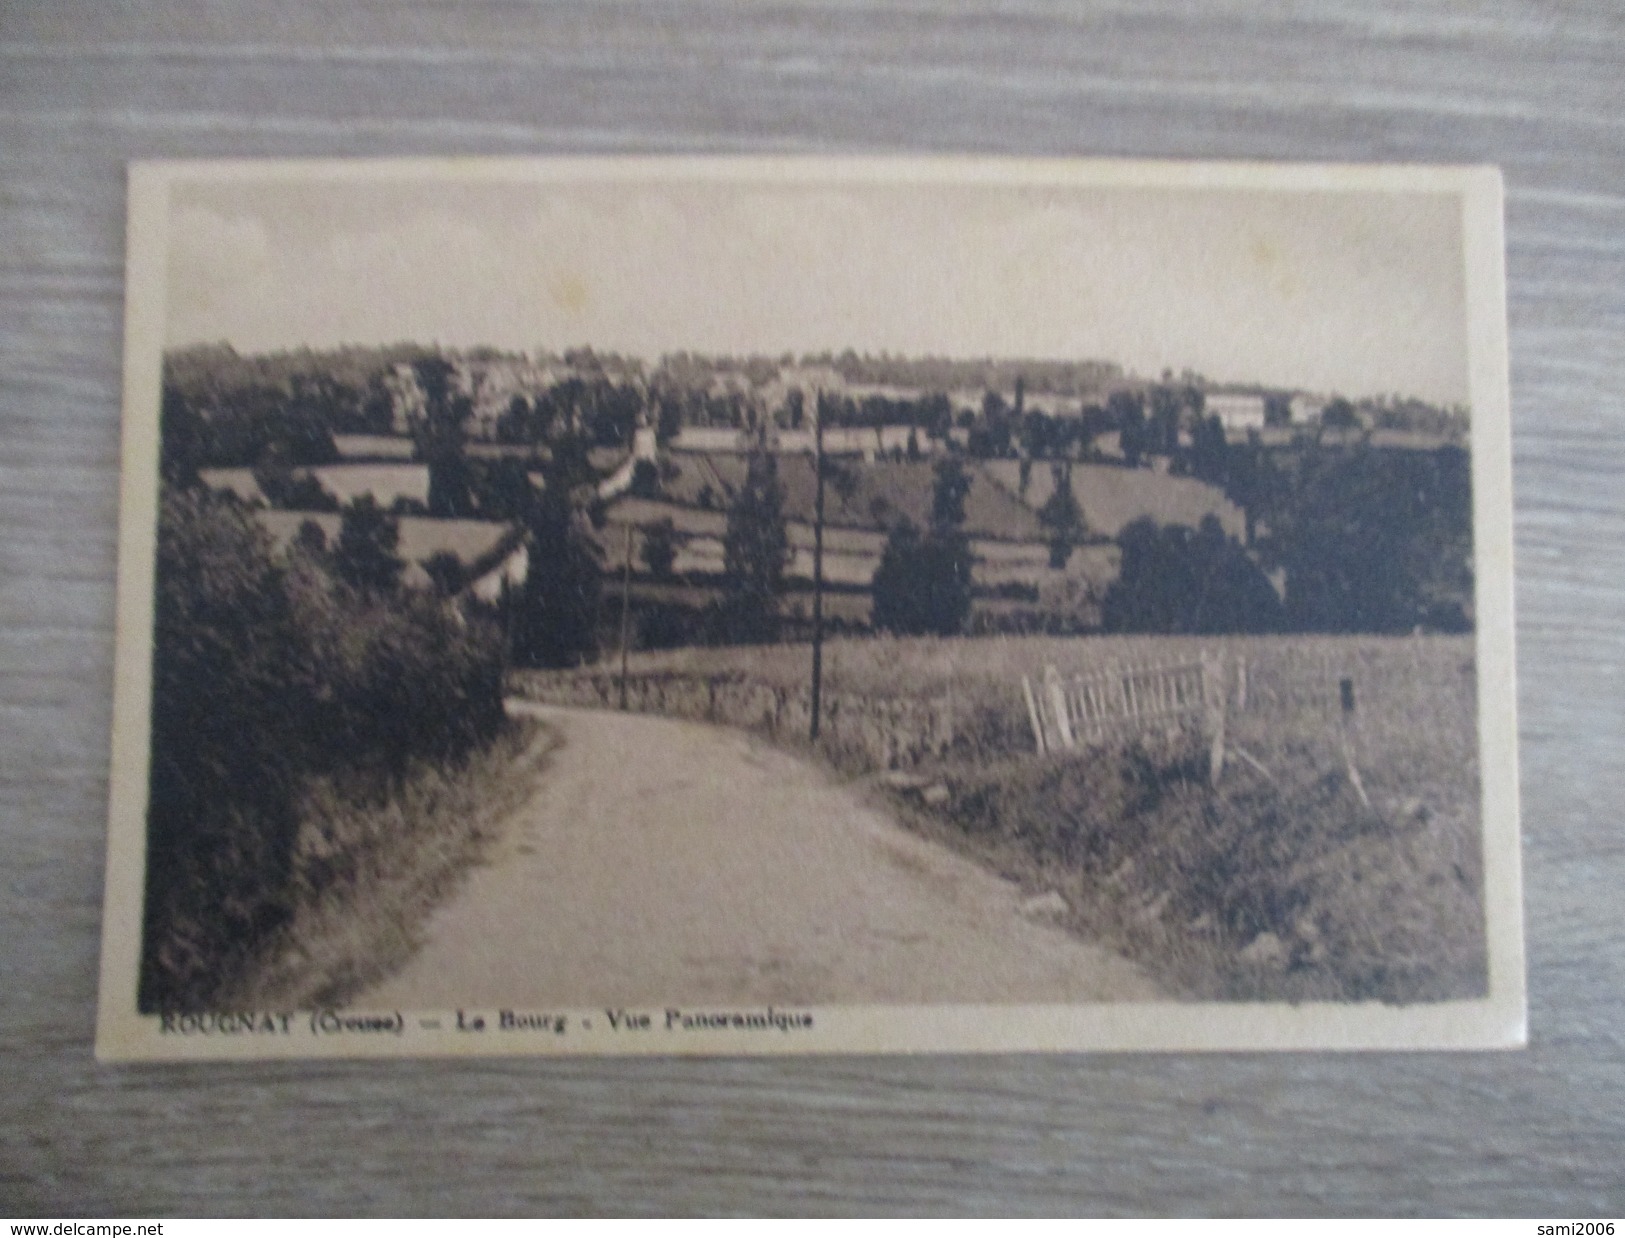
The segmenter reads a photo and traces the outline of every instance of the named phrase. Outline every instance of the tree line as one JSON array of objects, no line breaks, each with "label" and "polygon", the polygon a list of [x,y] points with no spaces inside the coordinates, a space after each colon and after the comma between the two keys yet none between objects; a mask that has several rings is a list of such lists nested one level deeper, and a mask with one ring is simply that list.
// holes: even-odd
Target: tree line
[{"label": "tree line", "polygon": [[1107,630],[1129,632],[1251,632],[1402,633],[1419,629],[1458,632],[1472,629],[1474,588],[1470,456],[1457,446],[1425,451],[1384,451],[1363,443],[1329,446],[1312,441],[1291,452],[1268,451],[1255,441],[1227,449],[1213,479],[1244,512],[1244,538],[1229,538],[1212,516],[1196,529],[1138,520],[1120,533],[1121,570],[1105,598],[1103,622]]},{"label": "tree line", "polygon": [[[1245,513],[1246,535],[1237,547],[1210,527],[1161,529],[1141,521],[1120,534],[1122,573],[1100,604],[1099,621],[1111,630],[1398,631],[1419,626],[1461,628],[1471,623],[1470,516],[1464,450],[1379,452],[1360,442],[1323,444],[1312,434],[1283,449],[1229,441],[1195,380],[1113,391],[1102,404],[1063,418],[1025,405],[1025,379],[1016,376],[1012,402],[992,390],[969,418],[968,456],[1018,457],[1023,495],[1036,467],[1054,473],[1051,496],[1037,513],[1049,541],[1051,568],[1064,568],[1074,548],[1089,538],[1086,495],[1071,482],[1074,462],[1095,459],[1094,438],[1114,431],[1126,466],[1165,455],[1169,472],[1186,473],[1223,490]],[[474,401],[465,375],[445,357],[424,354],[409,365],[419,397],[411,425],[416,455],[430,470],[426,515],[515,521],[525,527],[531,560],[530,580],[501,603],[513,658],[534,665],[572,665],[596,655],[604,568],[595,530],[606,516],[595,495],[590,450],[625,439],[652,401],[661,435],[668,436],[692,414],[697,392],[619,385],[605,373],[565,381],[541,397],[512,397],[508,430],[536,448],[529,458],[480,459],[467,452]],[[651,636],[661,642],[772,640],[789,557],[781,492],[771,454],[753,456],[745,485],[729,498],[724,573],[717,601],[695,617],[655,616]],[[256,477],[273,504],[312,509],[336,506],[295,466],[332,458],[317,397],[293,384],[282,401],[249,401],[247,413],[198,410],[166,393],[165,457],[194,464],[227,446],[241,458],[258,458]],[[872,587],[873,626],[894,631],[964,631],[970,614],[969,542],[933,497],[933,516],[921,528],[893,519]],[[941,434],[952,413],[944,397],[915,401],[821,395],[819,413],[825,425],[901,418]],[[669,578],[678,547],[674,529],[645,532],[644,564],[657,579]],[[951,450],[939,459],[935,491],[970,485],[970,475]],[[645,463],[636,492],[658,492],[659,470]],[[792,395],[784,417],[810,423],[809,407]],[[830,461],[831,483],[840,486],[842,465]]]}]

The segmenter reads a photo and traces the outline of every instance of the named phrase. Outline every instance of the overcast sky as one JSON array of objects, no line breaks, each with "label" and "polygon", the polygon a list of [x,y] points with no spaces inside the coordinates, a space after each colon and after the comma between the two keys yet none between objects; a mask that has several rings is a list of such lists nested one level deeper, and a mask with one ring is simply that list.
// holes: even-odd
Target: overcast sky
[{"label": "overcast sky", "polygon": [[533,350],[589,345],[648,357],[679,349],[721,353],[843,351],[1111,360],[1146,376],[1189,367],[1215,380],[1264,383],[1353,396],[1394,392],[1447,403],[1467,401],[1461,202],[1454,194],[912,184],[746,184],[664,179],[587,183],[314,180],[286,174],[280,179],[178,181],[171,192],[167,343],[228,341],[241,352],[404,341]]}]

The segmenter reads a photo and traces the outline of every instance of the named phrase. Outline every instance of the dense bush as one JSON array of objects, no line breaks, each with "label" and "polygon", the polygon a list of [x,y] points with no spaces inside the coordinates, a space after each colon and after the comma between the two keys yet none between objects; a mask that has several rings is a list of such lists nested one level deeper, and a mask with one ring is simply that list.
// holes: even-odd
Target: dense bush
[{"label": "dense bush", "polygon": [[163,470],[166,480],[185,486],[195,479],[199,468],[207,466],[255,467],[268,466],[286,468],[334,463],[338,459],[326,394],[319,384],[297,382],[290,387],[251,386],[231,391],[206,405],[170,382],[163,390],[161,425]]},{"label": "dense bush", "polygon": [[601,550],[588,531],[582,512],[572,503],[562,482],[544,487],[531,506],[527,524],[529,568],[513,618],[515,660],[524,665],[555,668],[575,666],[592,659],[597,652],[602,580]]},{"label": "dense bush", "polygon": [[899,634],[957,635],[963,630],[972,608],[972,563],[968,539],[955,528],[933,529],[923,534],[905,519],[893,527],[872,580],[872,622],[877,629]]},{"label": "dense bush", "polygon": [[1115,633],[1202,634],[1273,632],[1281,627],[1281,604],[1268,578],[1239,545],[1225,535],[1218,521],[1210,514],[1196,531],[1180,525],[1159,526],[1148,518],[1133,521],[1118,535],[1123,559],[1119,578],[1110,586],[1103,601],[1102,620],[1107,631]]},{"label": "dense bush", "polygon": [[1283,499],[1267,515],[1271,530],[1263,551],[1286,570],[1286,619],[1294,630],[1340,632],[1466,631],[1470,630],[1473,598],[1470,457],[1457,447],[1428,452],[1382,452],[1361,448],[1349,452],[1312,451],[1301,461]]},{"label": "dense bush", "polygon": [[775,456],[760,451],[750,457],[746,478],[729,509],[724,539],[725,576],[719,610],[723,634],[730,643],[767,643],[777,639],[779,624],[778,600],[791,554],[784,516],[785,494]]},{"label": "dense bush", "polygon": [[300,541],[280,558],[250,512],[198,490],[164,492],[158,526],[145,934],[140,1001],[144,1010],[202,1007],[289,914],[289,868],[300,825],[302,800],[315,778],[338,779],[376,795],[399,783],[415,761],[456,761],[495,734],[502,723],[500,645],[494,631],[434,598],[382,588],[357,590],[331,572],[319,551]]},{"label": "dense bush", "polygon": [[876,628],[898,634],[957,635],[963,631],[972,609],[972,559],[969,539],[963,531],[971,479],[957,459],[949,457],[935,464],[930,525],[923,535],[906,519],[900,519],[893,527],[872,581],[872,622]]}]

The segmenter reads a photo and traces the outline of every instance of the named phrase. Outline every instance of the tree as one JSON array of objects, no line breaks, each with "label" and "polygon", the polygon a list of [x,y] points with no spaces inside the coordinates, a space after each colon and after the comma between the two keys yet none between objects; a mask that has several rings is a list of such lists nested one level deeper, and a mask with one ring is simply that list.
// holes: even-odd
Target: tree
[{"label": "tree", "polygon": [[421,565],[429,578],[436,595],[443,598],[453,597],[463,589],[468,580],[467,570],[461,559],[451,550],[439,550]]},{"label": "tree", "polygon": [[919,414],[919,422],[926,427],[928,437],[939,440],[948,440],[953,421],[952,406],[948,396],[941,392],[934,392],[921,398],[918,404]]},{"label": "tree", "polygon": [[956,533],[922,533],[906,518],[893,527],[871,584],[873,626],[899,634],[932,634],[948,637],[962,632],[971,607],[971,563],[965,538]]},{"label": "tree", "polygon": [[527,514],[534,496],[534,488],[524,461],[512,458],[502,458],[489,461],[470,461],[470,495],[473,507],[481,519],[497,521],[523,520]]},{"label": "tree", "polygon": [[413,428],[417,455],[427,464],[429,477],[428,506],[430,515],[438,518],[465,517],[473,514],[471,490],[472,478],[464,450],[465,423],[473,412],[471,399],[451,389],[456,367],[439,357],[426,357],[414,362],[413,370],[423,397],[424,411]]},{"label": "tree", "polygon": [[1198,479],[1217,485],[1224,485],[1228,475],[1228,443],[1223,425],[1218,415],[1209,415],[1198,420],[1193,437],[1191,453],[1191,470]]},{"label": "tree", "polygon": [[399,535],[398,522],[380,507],[371,494],[362,494],[343,509],[340,532],[332,556],[334,570],[340,579],[364,595],[385,595],[397,589],[404,566],[397,553]]},{"label": "tree", "polygon": [[1281,601],[1259,567],[1233,539],[1227,538],[1218,520],[1209,514],[1196,531],[1181,525],[1158,526],[1151,518],[1138,519],[1124,528],[1117,539],[1122,555],[1119,577],[1107,591],[1102,608],[1103,625],[1110,632],[1180,634],[1256,633],[1276,631],[1281,625]]},{"label": "tree", "polygon": [[323,529],[316,521],[308,519],[301,522],[292,543],[298,552],[315,562],[324,562],[327,554],[327,538]]},{"label": "tree", "polygon": [[587,428],[596,447],[625,447],[631,443],[642,407],[642,401],[636,389],[629,385],[615,385],[604,379],[598,379],[588,386],[587,393]]},{"label": "tree", "polygon": [[1079,418],[1076,424],[1077,453],[1079,458],[1087,460],[1095,453],[1094,440],[1117,427],[1112,416],[1107,410],[1099,405],[1087,405],[1081,409]]},{"label": "tree", "polygon": [[1462,630],[1468,627],[1472,596],[1470,463],[1465,452],[1451,447],[1432,452],[1383,451],[1362,445],[1351,450],[1309,449],[1273,507],[1264,551],[1286,571],[1286,615],[1292,628],[1305,631],[1402,633],[1421,627]]},{"label": "tree", "polygon": [[295,375],[274,430],[275,446],[282,456],[290,462],[308,465],[333,463],[339,458],[332,432],[334,425],[343,420],[344,394],[337,383],[325,375]]},{"label": "tree", "polygon": [[507,408],[497,418],[495,429],[496,440],[502,443],[518,445],[531,441],[531,430],[534,419],[534,402],[521,394],[516,394],[511,397]]},{"label": "tree", "polygon": [[676,536],[674,522],[669,516],[647,527],[643,532],[642,559],[652,575],[661,580],[671,579],[677,552]]},{"label": "tree", "polygon": [[[272,934],[333,869],[296,849],[303,809],[316,789],[325,803],[383,802],[409,773],[413,759],[453,761],[496,733],[502,723],[500,650],[491,627],[410,590],[371,594],[342,585],[328,573],[315,521],[306,521],[286,555],[278,554],[252,512],[201,489],[163,488],[156,549],[151,749],[140,1009],[144,1011],[216,1009]],[[350,515],[351,551],[361,524],[380,524]],[[342,862],[345,840],[330,834],[324,846],[337,844]]]},{"label": "tree", "polygon": [[959,528],[966,519],[965,503],[972,485],[972,480],[957,457],[949,456],[937,462],[934,468],[934,481],[931,516],[931,527],[933,531]]},{"label": "tree", "polygon": [[965,519],[965,501],[972,483],[958,459],[950,456],[936,463],[931,526],[924,535],[906,518],[893,526],[871,584],[872,622],[878,628],[900,633],[952,635],[962,633],[972,606],[972,559],[969,542],[961,527]]},{"label": "tree", "polygon": [[163,493],[158,520],[143,966],[140,997],[143,1009],[171,1008],[197,1002],[218,982],[219,961],[282,922],[286,907],[278,895],[285,885],[297,829],[296,780],[308,742],[305,711],[286,707],[310,699],[312,653],[290,607],[284,571],[275,561],[269,540],[250,513],[197,489]]},{"label": "tree", "polygon": [[1055,420],[1040,409],[1030,409],[1022,417],[1020,423],[1020,455],[1023,460],[1048,457],[1056,451],[1060,434]]},{"label": "tree", "polygon": [[375,372],[368,377],[359,410],[360,431],[367,434],[388,435],[395,429],[395,413],[394,398],[382,374]]},{"label": "tree", "polygon": [[552,473],[533,505],[527,523],[529,568],[516,608],[513,639],[515,659],[526,665],[555,668],[577,666],[596,652],[601,587],[600,550],[584,528],[584,515],[573,506],[567,488],[554,482]]},{"label": "tree", "polygon": [[989,389],[984,396],[981,416],[972,434],[970,449],[972,455],[989,458],[1005,457],[1009,454],[1012,435],[1011,412],[1002,395]]},{"label": "tree", "polygon": [[1137,393],[1126,391],[1112,392],[1108,399],[1107,411],[1120,436],[1120,447],[1125,463],[1130,467],[1138,467],[1142,457],[1149,450],[1148,433],[1142,397]]},{"label": "tree", "polygon": [[784,491],[778,479],[775,457],[765,452],[755,452],[749,460],[746,478],[729,509],[724,539],[725,580],[720,608],[724,635],[732,643],[757,643],[775,640],[778,630],[778,598],[790,554],[784,515]]},{"label": "tree", "polygon": [[1055,462],[1052,466],[1054,488],[1050,497],[1037,512],[1038,521],[1052,533],[1049,548],[1049,566],[1055,570],[1064,569],[1077,540],[1085,530],[1083,514],[1072,487],[1070,466],[1062,462]]},{"label": "tree", "polygon": [[683,404],[676,393],[666,392],[657,397],[656,430],[657,441],[663,445],[668,444],[682,433],[685,419]]},{"label": "tree", "polygon": [[654,462],[646,459],[639,459],[634,463],[629,490],[634,496],[653,499],[659,496],[661,481],[659,469]]},{"label": "tree", "polygon": [[1147,451],[1171,457],[1178,451],[1182,394],[1178,389],[1164,384],[1151,388],[1151,411],[1148,433]]},{"label": "tree", "polygon": [[160,475],[165,484],[179,488],[190,488],[199,484],[198,469],[208,462],[208,426],[186,394],[173,384],[165,384],[162,394],[160,417]]},{"label": "tree", "polygon": [[844,508],[852,504],[858,493],[860,486],[859,471],[854,467],[832,456],[825,454],[823,461],[824,477],[828,486],[834,491],[838,500]]},{"label": "tree", "polygon": [[1337,397],[1325,406],[1320,417],[1321,429],[1350,430],[1358,428],[1360,424],[1358,415],[1352,403],[1344,397]]},{"label": "tree", "polygon": [[296,472],[279,459],[264,462],[254,468],[253,475],[255,482],[271,507],[284,510],[326,512],[338,512],[341,506],[337,498],[327,492],[314,474],[303,470]]}]

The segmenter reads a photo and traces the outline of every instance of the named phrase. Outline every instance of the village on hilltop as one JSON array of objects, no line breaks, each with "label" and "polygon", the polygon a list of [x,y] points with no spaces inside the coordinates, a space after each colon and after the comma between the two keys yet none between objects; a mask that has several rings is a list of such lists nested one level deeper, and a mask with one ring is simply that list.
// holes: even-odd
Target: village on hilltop
[{"label": "village on hilltop", "polygon": [[947,460],[965,477],[961,532],[968,552],[967,612],[953,620],[962,632],[1100,630],[1107,594],[1122,573],[1122,534],[1133,525],[1207,531],[1245,552],[1283,600],[1288,592],[1283,554],[1269,554],[1270,512],[1310,454],[1362,452],[1400,461],[1465,452],[1467,413],[1396,397],[1357,401],[1303,391],[1211,383],[1191,373],[1142,380],[1109,363],[841,356],[723,357],[673,353],[655,363],[590,349],[528,354],[401,347],[244,356],[223,345],[176,350],[166,359],[165,442],[185,441],[200,482],[251,507],[276,546],[335,546],[345,509],[370,503],[389,520],[405,586],[441,589],[494,607],[522,594],[538,567],[532,503],[550,485],[569,488],[575,527],[605,584],[593,601],[604,640],[617,641],[623,608],[634,612],[628,638],[642,647],[716,640],[704,617],[725,598],[731,573],[730,526],[759,461],[770,462],[780,562],[770,573],[779,635],[804,630],[815,573],[832,627],[859,632],[875,625],[872,584],[900,525],[926,531]]}]

